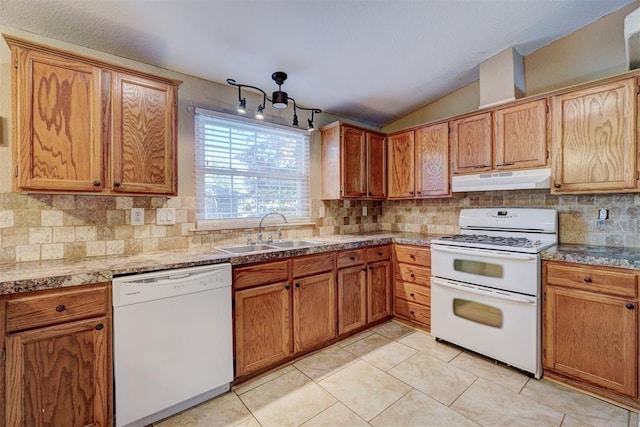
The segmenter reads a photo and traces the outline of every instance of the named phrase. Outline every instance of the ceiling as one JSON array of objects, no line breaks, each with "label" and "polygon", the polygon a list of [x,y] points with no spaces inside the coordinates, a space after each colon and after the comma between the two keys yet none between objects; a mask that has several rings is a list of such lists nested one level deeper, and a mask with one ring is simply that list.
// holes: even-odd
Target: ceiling
[{"label": "ceiling", "polygon": [[398,118],[477,79],[479,63],[512,45],[526,55],[634,1],[631,0],[0,0],[0,24],[222,83],[229,77],[241,83],[257,86],[269,93],[277,88],[270,75],[275,71],[283,70],[290,76],[282,88],[300,104],[380,126]]}]

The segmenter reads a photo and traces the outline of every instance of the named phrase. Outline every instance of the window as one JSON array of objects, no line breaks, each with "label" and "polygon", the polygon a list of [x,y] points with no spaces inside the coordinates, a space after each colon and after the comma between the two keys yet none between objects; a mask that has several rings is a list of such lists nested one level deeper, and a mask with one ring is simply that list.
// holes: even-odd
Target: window
[{"label": "window", "polygon": [[277,211],[294,220],[308,219],[310,215],[309,200],[309,138],[307,132],[217,113],[197,108],[195,118],[195,139],[197,220],[252,219],[259,218],[267,213]]}]

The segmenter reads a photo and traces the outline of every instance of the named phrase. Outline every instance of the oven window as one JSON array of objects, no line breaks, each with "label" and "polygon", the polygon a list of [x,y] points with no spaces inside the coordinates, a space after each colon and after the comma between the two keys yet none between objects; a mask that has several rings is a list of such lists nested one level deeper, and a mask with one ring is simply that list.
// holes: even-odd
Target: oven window
[{"label": "oven window", "polygon": [[460,259],[454,259],[454,270],[471,274],[499,278],[503,278],[503,269],[502,265],[484,262]]},{"label": "oven window", "polygon": [[455,315],[462,318],[491,327],[501,328],[503,323],[503,314],[501,309],[473,301],[456,298],[453,299],[453,310]]}]

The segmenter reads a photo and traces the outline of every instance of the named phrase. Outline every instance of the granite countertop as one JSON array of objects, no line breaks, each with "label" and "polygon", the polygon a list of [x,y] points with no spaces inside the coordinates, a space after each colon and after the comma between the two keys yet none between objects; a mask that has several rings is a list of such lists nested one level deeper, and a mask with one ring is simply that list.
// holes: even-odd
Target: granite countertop
[{"label": "granite countertop", "polygon": [[211,247],[137,254],[129,256],[118,256],[87,258],[78,260],[63,260],[30,262],[0,265],[0,295],[5,295],[40,290],[110,281],[114,276],[227,262],[237,265],[346,249],[351,249],[379,244],[396,243],[428,246],[432,240],[441,236],[414,233],[376,232],[372,233],[315,237],[306,239],[325,243],[317,246],[293,249],[282,249],[242,255],[233,255]]},{"label": "granite countertop", "polygon": [[627,268],[632,269],[640,269],[640,248],[631,248],[607,246],[597,246],[566,244],[559,244],[542,252],[540,257],[544,260],[548,260],[570,262],[598,266]]}]

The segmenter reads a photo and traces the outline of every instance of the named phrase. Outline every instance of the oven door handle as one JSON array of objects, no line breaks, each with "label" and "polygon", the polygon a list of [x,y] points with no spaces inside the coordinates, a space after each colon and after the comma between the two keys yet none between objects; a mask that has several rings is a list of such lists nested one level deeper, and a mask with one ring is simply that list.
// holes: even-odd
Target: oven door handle
[{"label": "oven door handle", "polygon": [[453,249],[446,247],[432,245],[432,249],[441,252],[450,253],[460,255],[472,255],[488,257],[493,258],[515,260],[533,261],[537,260],[537,255],[526,255],[518,253],[501,253],[494,251],[489,250],[487,251],[483,251],[476,249],[457,247]]},{"label": "oven door handle", "polygon": [[471,293],[488,297],[501,299],[513,302],[534,305],[537,303],[536,299],[531,298],[527,298],[523,296],[513,296],[513,294],[500,293],[494,290],[481,290],[477,287],[473,285],[463,285],[438,278],[431,278],[431,284],[454,289],[464,292]]}]

